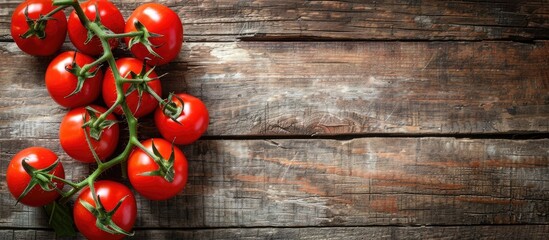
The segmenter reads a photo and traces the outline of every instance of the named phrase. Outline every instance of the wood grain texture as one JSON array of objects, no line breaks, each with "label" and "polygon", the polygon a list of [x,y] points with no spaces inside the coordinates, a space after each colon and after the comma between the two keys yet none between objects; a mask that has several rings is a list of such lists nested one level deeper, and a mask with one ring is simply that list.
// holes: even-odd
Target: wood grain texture
[{"label": "wood grain texture", "polygon": [[[406,240],[419,239],[457,239],[468,240],[499,239],[527,239],[531,240],[546,239],[546,234],[549,230],[549,225],[522,225],[518,226],[465,226],[443,227],[362,227],[338,227],[328,228],[324,227],[312,228],[246,228],[210,229],[168,230],[137,230],[133,239],[148,239],[152,240],[169,239],[175,240],[180,239],[195,240],[205,239],[228,240],[240,239],[253,240],[283,240],[292,239],[315,240],[337,240],[346,239],[350,240],[377,239],[402,239]],[[54,232],[43,230],[0,230],[3,239],[24,239],[29,240],[52,239],[66,239],[64,238],[56,238]],[[84,239],[80,234],[76,239]]]},{"label": "wood grain texture", "polygon": [[[495,2],[491,1],[420,1],[414,0],[338,1],[272,0],[262,0],[244,1],[230,0],[212,1],[208,0],[174,1],[156,1],[165,4],[178,13],[184,23],[185,33],[185,41],[216,41],[294,39],[301,40],[319,39],[336,40],[346,39],[361,40],[412,39],[429,40],[463,40],[508,39],[520,40],[545,39],[549,38],[549,7],[544,0],[530,1],[524,0]],[[0,8],[0,40],[10,40],[9,25],[12,12],[21,0],[1,0]],[[126,1],[114,1],[126,19],[137,6],[147,1],[142,0]]]},{"label": "wood grain texture", "polygon": [[[189,160],[189,182],[185,191],[173,199],[156,202],[138,198],[139,215],[136,224],[137,228],[194,228],[243,227],[386,226],[513,224],[549,224],[549,140],[504,140],[484,139],[480,140],[445,138],[360,138],[346,141],[314,139],[240,140],[219,140],[201,141],[183,149]],[[0,191],[0,227],[47,228],[47,220],[41,210],[14,204],[3,181]],[[58,141],[49,139],[21,140],[4,140],[0,141],[2,178],[9,160],[18,149],[33,145],[49,147],[59,152]],[[63,153],[60,160],[68,165],[68,178],[79,178],[88,168],[73,162]]]},{"label": "wood grain texture", "polygon": [[[541,41],[533,44],[490,42],[459,43],[455,42],[370,42],[366,43],[346,42],[289,42],[191,43],[186,45],[176,62],[158,68],[157,73],[169,73],[163,79],[164,93],[185,91],[202,99],[209,108],[211,117],[208,136],[276,135],[295,136],[383,133],[415,134],[492,133],[549,132],[549,42]],[[3,109],[0,113],[0,135],[5,138],[37,137],[44,138],[57,138],[57,129],[48,126],[57,125],[65,112],[50,99],[44,85],[44,72],[51,58],[36,58],[24,55],[13,43],[0,43],[0,56],[6,63],[1,65],[0,105]],[[143,134],[154,135],[152,121],[145,119]]]},{"label": "wood grain texture", "polygon": [[[546,0],[489,1],[353,0],[316,1],[294,0],[160,0],[179,14],[185,25],[184,49],[173,63],[157,68],[158,73],[169,73],[163,80],[164,94],[183,91],[202,98],[210,110],[211,122],[205,138],[183,149],[190,161],[189,182],[184,192],[172,200],[155,202],[138,197],[137,239],[546,239],[549,228],[549,138],[541,138],[549,133],[549,7]],[[0,115],[0,177],[4,178],[10,157],[23,148],[35,145],[47,147],[59,153],[68,177],[76,181],[94,168],[70,160],[59,145],[57,133],[60,120],[66,112],[49,98],[43,80],[45,69],[53,57],[37,58],[25,55],[17,48],[9,34],[10,15],[21,0],[0,0]],[[3,179],[0,185],[0,239],[55,239],[42,210],[15,204]],[[140,119],[140,139],[158,136],[150,117]],[[146,0],[116,1],[125,17]],[[531,133],[541,140],[508,140],[487,138]],[[119,179],[120,169],[110,169],[102,178]],[[451,138],[443,136],[476,137],[481,139]]]}]

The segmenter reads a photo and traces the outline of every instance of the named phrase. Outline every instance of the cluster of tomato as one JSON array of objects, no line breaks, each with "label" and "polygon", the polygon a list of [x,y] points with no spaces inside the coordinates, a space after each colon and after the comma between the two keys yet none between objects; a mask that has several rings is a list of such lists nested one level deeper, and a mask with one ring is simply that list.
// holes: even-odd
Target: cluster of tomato
[{"label": "cluster of tomato", "polygon": [[[189,144],[197,140],[206,130],[209,120],[208,111],[200,99],[184,93],[170,94],[167,99],[162,99],[161,81],[151,66],[165,64],[176,58],[182,46],[183,28],[179,16],[165,5],[149,3],[138,6],[126,22],[116,5],[106,0],[90,0],[79,4],[89,21],[95,21],[107,34],[109,47],[114,50],[119,44],[119,38],[123,38],[134,57],[119,58],[115,61],[112,55],[104,55],[105,44],[86,27],[74,11],[66,18],[63,10],[55,7],[52,0],[27,0],[19,5],[13,12],[11,30],[12,36],[19,48],[30,55],[47,56],[58,52],[67,34],[77,51],[67,51],[56,56],[48,66],[45,76],[46,87],[52,99],[60,105],[70,110],[62,120],[59,129],[59,138],[62,149],[72,158],[84,163],[108,162],[118,145],[120,129],[116,114],[125,116],[119,100],[120,93],[135,119],[154,112],[154,122],[163,138],[150,139],[132,144],[133,148],[127,159],[127,174],[132,187],[144,197],[153,200],[163,200],[176,196],[184,187],[187,180],[187,161],[183,153],[173,144]],[[93,183],[93,188],[87,187],[82,189],[74,204],[73,215],[76,226],[83,235],[91,239],[121,239],[132,229],[136,216],[136,202],[132,191],[123,184],[113,181],[104,180]],[[30,206],[43,206],[51,203],[63,195],[64,184],[78,189],[78,184],[65,180],[64,169],[56,154],[47,148],[31,147],[21,151],[12,158],[6,173],[8,188],[17,201]],[[118,78],[124,78],[123,93],[116,92]],[[101,95],[106,106],[91,105]],[[102,69],[98,62],[109,62],[110,68]],[[163,168],[168,171],[158,174]]]}]

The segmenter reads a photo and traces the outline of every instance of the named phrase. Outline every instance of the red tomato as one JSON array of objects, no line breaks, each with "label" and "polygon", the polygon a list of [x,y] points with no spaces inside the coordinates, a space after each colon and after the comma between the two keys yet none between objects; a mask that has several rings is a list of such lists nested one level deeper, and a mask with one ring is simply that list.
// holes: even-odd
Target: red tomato
[{"label": "red tomato", "polygon": [[[22,165],[22,161],[26,158],[26,162],[35,169],[44,169],[52,165],[58,158],[56,154],[47,148],[39,147],[31,147],[23,150],[16,154],[12,159],[7,168],[6,180],[10,193],[17,199],[21,195],[31,180],[31,176],[26,172]],[[61,195],[56,191],[44,191],[38,184],[29,191],[26,196],[21,199],[20,202],[26,205],[37,207],[43,206],[52,202]],[[60,161],[57,166],[49,173],[61,178],[65,178],[64,169]],[[58,189],[63,189],[64,183],[58,180],[53,180]]]},{"label": "red tomato", "polygon": [[[139,99],[138,90],[134,91],[126,97],[126,102],[135,117],[142,117],[152,112],[158,105],[158,101],[147,92],[143,92],[141,99],[141,103],[139,104]],[[104,78],[102,91],[104,102],[110,107],[115,103],[117,96],[114,76],[110,67],[106,72]],[[138,74],[142,71],[143,65],[142,61],[134,58],[121,58],[115,62],[122,77],[131,78],[130,71]],[[160,80],[156,79],[148,82],[147,85],[160,96],[162,94],[162,90]],[[122,115],[123,113],[122,109],[119,105],[115,110],[115,113]],[[130,88],[131,84],[127,83],[123,85],[124,93]],[[154,71],[147,77],[152,78],[158,78],[157,74]],[[151,67],[146,67],[147,72]]]},{"label": "red tomato", "polygon": [[[88,146],[83,126],[84,122],[83,116],[87,113],[84,107],[81,107],[70,110],[62,120],[59,132],[60,143],[65,152],[71,157],[79,161],[86,163],[94,163],[95,161],[91,151]],[[117,123],[109,127],[104,129],[99,140],[95,140],[89,135],[90,129],[86,126],[86,131],[94,149],[100,159],[104,161],[106,159],[114,152],[117,146],[119,135],[119,127]],[[105,113],[106,109],[99,106],[91,105],[91,107],[101,113]],[[116,121],[116,117],[112,114],[109,114],[106,119],[112,121]],[[89,115],[86,115],[86,121],[89,121]]]},{"label": "red tomato", "polygon": [[[86,55],[79,53],[76,54],[72,51],[68,51],[60,54],[50,63],[46,71],[45,79],[46,87],[53,100],[63,107],[72,108],[86,105],[94,101],[99,96],[103,75],[101,70],[99,70],[94,77],[85,79],[83,86],[79,92],[69,97],[67,97],[76,89],[78,80],[76,76],[64,69],[68,66],[70,67],[76,55],[76,62],[79,67],[82,67],[86,64],[92,63],[94,59]],[[97,68],[92,68],[90,72],[92,72]]]},{"label": "red tomato", "polygon": [[[174,146],[174,154],[175,158],[173,167],[174,173],[174,178],[172,182],[169,182],[161,176],[145,176],[142,174],[160,169],[159,168],[158,164],[142,150],[137,148],[131,153],[128,162],[128,177],[134,189],[147,199],[156,200],[165,200],[173,197],[183,190],[186,184],[188,176],[188,164],[186,158],[180,149]],[[164,139],[157,138],[146,140],[141,143],[152,153],[152,142],[165,160],[169,159],[172,149],[172,144]]]},{"label": "red tomato", "polygon": [[[118,8],[111,2],[103,0],[91,0],[85,2],[80,5],[84,11],[85,14],[90,21],[94,21],[96,17],[96,6],[99,10],[100,20],[101,24],[110,30],[115,33],[123,33],[125,24],[124,19]],[[103,48],[100,41],[96,36],[89,42],[85,45],[88,35],[88,31],[81,23],[78,16],[74,10],[68,18],[68,34],[71,41],[78,50],[86,54],[94,56],[99,55],[103,53]],[[109,39],[110,48],[112,49],[118,46],[118,39]]]},{"label": "red tomato", "polygon": [[[176,144],[190,144],[197,140],[207,129],[209,121],[209,116],[207,108],[201,100],[193,96],[186,94],[176,94],[183,102],[183,110],[179,116],[175,119],[180,123],[173,121],[170,117],[165,115],[161,107],[158,108],[155,112],[154,118],[156,126],[159,131],[164,138],[171,142],[173,141]],[[181,103],[175,96],[171,100],[179,107],[181,107]]]},{"label": "red tomato", "polygon": [[[181,20],[175,12],[169,8],[160,4],[154,3],[148,3],[142,5],[135,9],[128,19],[125,26],[125,32],[132,32],[137,31],[135,27],[135,21],[139,21],[149,32],[158,34],[163,36],[149,38],[150,42],[154,45],[153,50],[163,58],[159,58],[151,54],[143,44],[139,43],[135,45],[131,48],[131,52],[139,59],[143,59],[147,57],[151,59],[150,65],[160,65],[165,64],[176,58],[180,51],[182,46],[183,36],[183,28]],[[125,38],[126,45],[130,43],[130,38]]]},{"label": "red tomato", "polygon": [[[134,225],[137,213],[137,209],[135,197],[128,187],[120,183],[108,180],[96,181],[94,187],[96,193],[99,197],[101,203],[105,209],[106,212],[110,212],[115,208],[119,201],[125,197],[121,205],[112,216],[112,221],[119,227],[128,232],[130,232]],[[81,200],[88,202],[92,206],[96,207],[94,198],[89,187],[84,188],[74,203],[73,213],[74,221],[78,230],[87,238],[90,239],[113,240],[122,239],[127,236],[121,234],[112,234],[99,229],[96,225],[97,218],[80,203]]]},{"label": "red tomato", "polygon": [[60,49],[65,39],[67,30],[67,21],[63,11],[59,11],[52,16],[54,19],[47,21],[44,29],[45,37],[41,39],[35,35],[25,38],[21,37],[30,29],[26,21],[25,10],[26,8],[28,11],[28,15],[31,19],[36,20],[41,16],[45,15],[55,9],[51,0],[29,0],[23,2],[17,6],[13,13],[11,20],[11,34],[18,47],[23,51],[31,55],[40,56],[46,56],[51,55]]}]

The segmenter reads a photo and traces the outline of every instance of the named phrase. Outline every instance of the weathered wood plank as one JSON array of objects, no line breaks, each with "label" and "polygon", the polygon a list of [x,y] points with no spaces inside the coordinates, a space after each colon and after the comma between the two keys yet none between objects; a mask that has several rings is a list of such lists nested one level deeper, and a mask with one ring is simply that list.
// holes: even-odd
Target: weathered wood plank
[{"label": "weathered wood plank", "polygon": [[[346,1],[258,0],[242,1],[232,0],[210,1],[206,0],[176,1],[159,0],[177,12],[184,22],[185,30],[185,41],[233,41],[239,39],[255,40],[290,39],[386,39],[457,40],[506,39],[528,40],[535,39],[547,39],[549,35],[549,7],[544,0],[488,1],[422,1],[410,0]],[[10,40],[9,31],[9,24],[12,12],[21,0],[1,0],[0,5],[0,40]],[[133,9],[144,2],[149,2],[144,0],[126,1],[114,1],[121,8],[123,15],[127,18]]]},{"label": "weathered wood plank", "polygon": [[[187,43],[177,61],[157,69],[158,73],[170,73],[163,79],[164,93],[186,91],[203,99],[210,110],[211,120],[207,136],[256,135],[298,135],[302,136],[344,134],[384,133],[419,134],[549,132],[549,40],[530,44],[499,42],[476,42],[472,43],[444,42],[332,42],[282,43],[260,42],[220,43]],[[57,138],[57,125],[65,111],[50,100],[43,83],[44,73],[50,58],[36,58],[24,55],[13,43],[0,43],[0,57],[5,61],[0,67],[2,75],[0,87],[0,137],[5,138],[35,137],[46,138]],[[152,134],[152,122],[145,120],[144,134]]]},{"label": "weathered wood plank", "polygon": [[[184,193],[168,201],[153,202],[138,198],[139,215],[136,226],[150,228],[171,228],[309,226],[450,225],[506,224],[549,224],[549,139],[537,140],[515,140],[432,138],[361,138],[347,141],[314,139],[306,140],[293,139],[281,140],[221,140],[201,141],[183,149],[190,160],[189,183]],[[41,210],[14,204],[3,182],[0,191],[0,227],[47,227],[46,218]],[[32,145],[44,146],[59,150],[57,141],[49,139],[37,140],[0,140],[1,173],[3,177],[9,159],[21,148]],[[67,174],[69,178],[80,178],[79,171],[87,171],[85,167],[76,168],[73,162]],[[60,157],[64,164],[72,161],[63,153]]]},{"label": "weathered wood plank", "polygon": [[[549,229],[548,225],[511,225],[507,226],[483,226],[419,227],[336,227],[328,228],[324,227],[306,228],[239,228],[217,229],[163,230],[136,230],[133,239],[206,239],[229,240],[237,239],[258,240],[263,239],[276,240],[299,239],[306,240],[377,239],[471,239],[479,240],[484,239],[527,239],[531,240],[542,239],[546,239]],[[0,230],[3,239],[24,239],[28,240],[51,239],[58,239],[53,232],[44,230]],[[80,234],[76,239],[84,239]]]}]

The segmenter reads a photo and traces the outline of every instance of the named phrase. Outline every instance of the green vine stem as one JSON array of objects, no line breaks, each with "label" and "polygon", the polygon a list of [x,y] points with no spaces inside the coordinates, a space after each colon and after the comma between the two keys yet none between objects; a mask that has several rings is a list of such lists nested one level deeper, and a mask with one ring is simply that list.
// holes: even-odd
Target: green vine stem
[{"label": "green vine stem", "polygon": [[[153,96],[160,104],[171,112],[175,112],[177,111],[177,107],[175,107],[168,102],[161,98],[157,93],[152,90],[148,88],[147,87],[147,92]],[[171,101],[171,99],[168,99],[168,101]]]},{"label": "green vine stem", "polygon": [[44,18],[48,18],[51,17],[58,12],[63,10],[67,7],[69,6],[59,6],[44,16]]},{"label": "green vine stem", "polygon": [[136,143],[139,143],[137,136],[137,120],[131,111],[125,100],[125,95],[123,89],[123,85],[126,79],[121,76],[116,65],[115,59],[109,44],[108,39],[143,35],[143,32],[135,32],[120,34],[110,34],[104,31],[98,23],[89,20],[84,13],[77,0],[55,0],[54,5],[60,6],[53,11],[58,11],[67,7],[73,7],[81,22],[86,28],[93,32],[100,41],[104,51],[102,56],[92,63],[84,65],[81,69],[81,73],[85,73],[91,69],[107,61],[115,79],[117,98],[114,104],[105,112],[100,115],[94,123],[93,127],[97,127],[101,122],[105,120],[107,116],[113,112],[116,107],[120,106],[122,109],[127,121],[130,138],[122,153],[105,162],[98,161],[98,167],[86,178],[77,183],[66,180],[61,180],[72,188],[63,193],[59,203],[66,203],[74,195],[88,185],[93,191],[93,185],[96,179],[104,172],[110,168],[126,161]]}]

